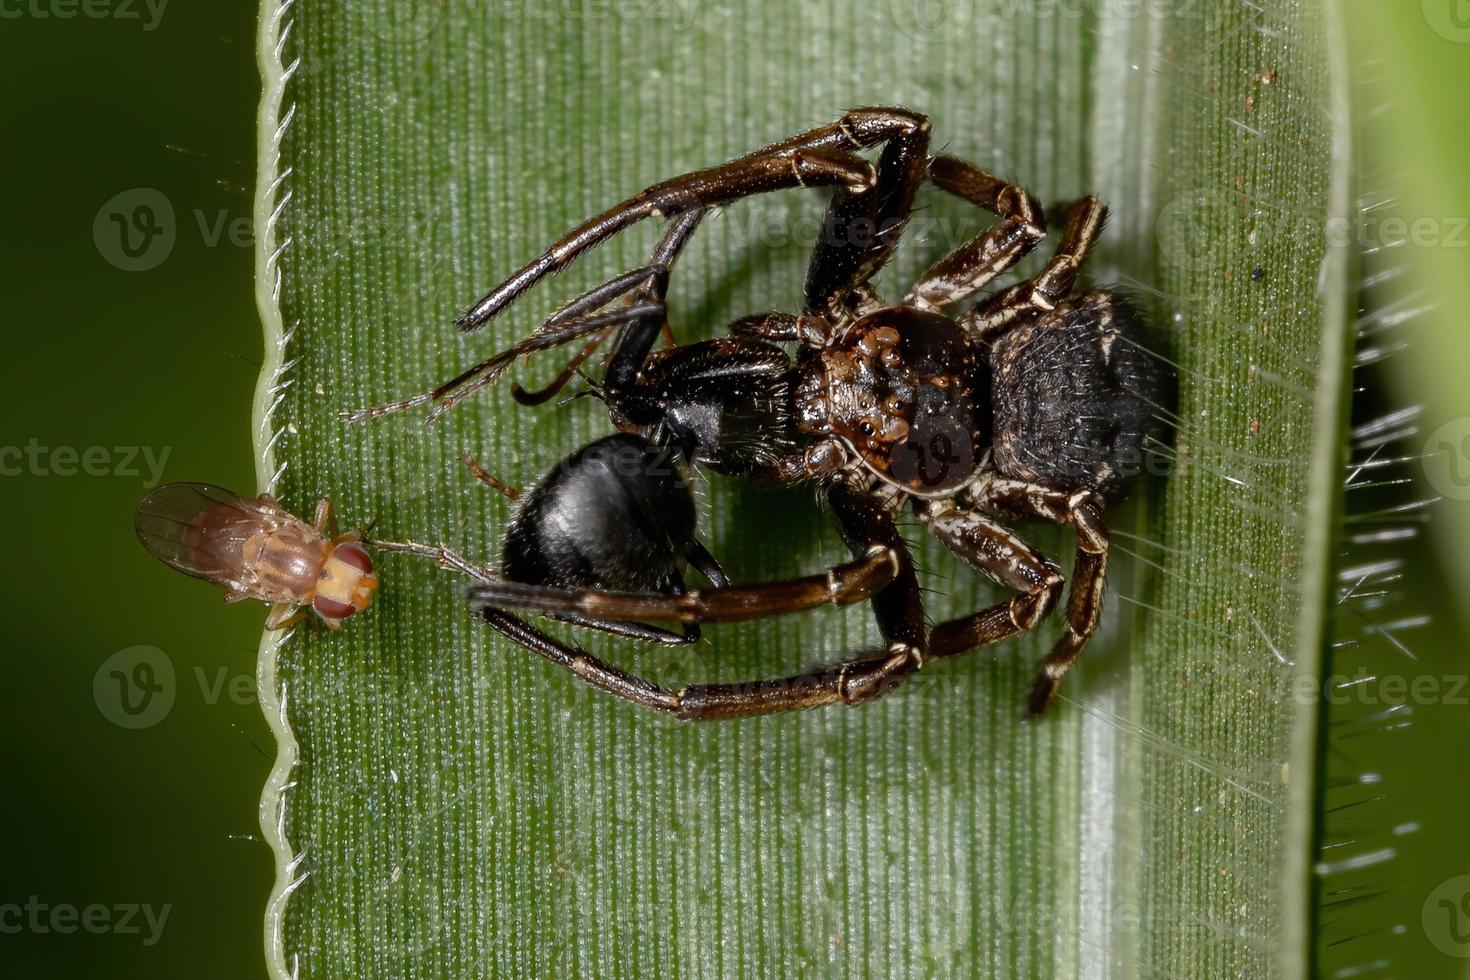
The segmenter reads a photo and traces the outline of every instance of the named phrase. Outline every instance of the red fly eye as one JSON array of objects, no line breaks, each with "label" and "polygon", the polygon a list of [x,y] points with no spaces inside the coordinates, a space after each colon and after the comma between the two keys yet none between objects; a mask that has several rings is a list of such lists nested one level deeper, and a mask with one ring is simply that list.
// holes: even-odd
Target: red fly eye
[{"label": "red fly eye", "polygon": [[333,553],[334,557],[358,569],[365,574],[371,574],[374,568],[373,563],[368,553],[360,546],[353,544],[344,544],[338,546]]},{"label": "red fly eye", "polygon": [[312,601],[313,608],[322,618],[337,621],[347,618],[357,610],[354,606],[330,598],[322,595],[316,595]]}]

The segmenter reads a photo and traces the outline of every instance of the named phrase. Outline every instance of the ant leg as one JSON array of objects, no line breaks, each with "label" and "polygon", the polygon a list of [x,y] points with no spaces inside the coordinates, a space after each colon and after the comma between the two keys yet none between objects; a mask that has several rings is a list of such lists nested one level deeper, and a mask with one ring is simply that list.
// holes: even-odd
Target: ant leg
[{"label": "ant leg", "polygon": [[1109,541],[1100,497],[1089,491],[1069,493],[1022,481],[987,475],[971,487],[976,506],[987,511],[1022,518],[1036,518],[1074,527],[1077,541],[1071,585],[1066,606],[1067,629],[1038,667],[1038,674],[1029,698],[1030,713],[1040,714],[1054,697],[1061,679],[1080,655],[1099,622],[1103,599]]},{"label": "ant leg", "polygon": [[1073,207],[1056,252],[1038,276],[1000,292],[960,319],[961,324],[975,337],[988,337],[1005,330],[1020,319],[1027,319],[1053,311],[1072,288],[1081,265],[1095,244],[1106,222],[1107,208],[1097,198],[1089,196]]},{"label": "ant leg", "polygon": [[934,309],[960,302],[974,295],[988,283],[1022,259],[1045,238],[1045,222],[1040,206],[1027,191],[956,157],[941,155],[929,162],[929,176],[936,186],[997,215],[1001,220],[943,257],[927,270],[914,285],[907,299],[908,304]]},{"label": "ant leg", "polygon": [[500,283],[456,319],[456,325],[469,332],[490,321],[546,276],[563,269],[583,253],[617,233],[650,216],[671,216],[724,204],[749,196],[790,187],[847,185],[857,190],[872,186],[876,178],[872,166],[852,153],[818,146],[793,148],[789,152],[752,155],[656,184],[582,224],[550,245],[543,253]]},{"label": "ant leg", "polygon": [[479,481],[512,501],[517,501],[522,494],[521,489],[505,483],[497,477],[488,472],[471,453],[467,452],[461,457],[461,461]]},{"label": "ant leg", "polygon": [[552,381],[543,388],[535,390],[527,390],[518,382],[512,382],[511,394],[514,400],[524,406],[533,406],[542,404],[558,394],[578,371],[582,365],[600,346],[608,335],[608,330],[596,335],[576,354],[567,363]]},{"label": "ant leg", "polygon": [[569,589],[502,580],[484,582],[469,589],[468,596],[475,607],[514,608],[624,622],[647,619],[690,623],[768,618],[828,605],[847,605],[876,595],[901,573],[903,560],[890,545],[874,544],[857,560],[833,566],[826,573],[783,581],[743,586],[724,586],[678,594],[632,593]]},{"label": "ant leg", "polygon": [[[667,285],[668,265],[655,261],[643,267],[617,276],[564,305],[550,316],[530,337],[536,337],[572,320],[595,312],[621,296],[625,309],[640,301],[663,303]],[[582,350],[572,357],[551,384],[537,392],[528,392],[518,384],[512,386],[512,397],[522,405],[535,405],[554,397],[574,375],[583,362],[594,353],[612,331],[614,325],[607,325],[595,334]],[[694,212],[695,225],[703,212]]]},{"label": "ant leg", "polygon": [[997,583],[1019,594],[972,615],[949,620],[934,626],[929,635],[929,655],[936,657],[952,656],[986,646],[1032,628],[1052,612],[1061,592],[1064,579],[1058,566],[1000,524],[974,512],[958,508],[950,501],[926,502],[918,516],[940,542]]},{"label": "ant leg", "polygon": [[686,558],[689,564],[698,571],[716,587],[726,587],[730,585],[730,581],[719,563],[703,544],[696,540],[691,545]]}]

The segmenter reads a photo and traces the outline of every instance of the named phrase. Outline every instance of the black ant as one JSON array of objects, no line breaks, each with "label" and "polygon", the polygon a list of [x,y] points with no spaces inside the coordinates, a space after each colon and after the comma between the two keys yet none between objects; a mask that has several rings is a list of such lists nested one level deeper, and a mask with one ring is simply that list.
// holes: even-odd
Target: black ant
[{"label": "black ant", "polygon": [[[598,488],[552,534],[524,504],[507,548],[525,524],[538,547],[600,548],[617,539],[604,564],[579,577],[565,564],[530,561],[475,585],[472,598],[489,624],[600,688],[648,707],[697,718],[755,715],[837,702],[857,704],[889,691],[931,659],[972,651],[1036,626],[1058,604],[1065,578],[1056,564],[1015,535],[1002,521],[1042,520],[1074,527],[1077,545],[1064,634],[1040,664],[1029,704],[1042,712],[1098,625],[1109,543],[1102,511],[1132,485],[1158,432],[1167,377],[1143,345],[1143,323],[1131,305],[1111,291],[1071,292],[1080,267],[1103,227],[1107,208],[1090,195],[1073,206],[1056,252],[1038,275],[987,297],[957,317],[943,311],[970,299],[1036,247],[1046,235],[1041,208],[1025,190],[952,156],[929,157],[929,120],[902,108],[865,108],[725,164],[660,183],[574,229],[483,297],[456,321],[466,331],[485,325],[541,280],[613,234],[648,216],[667,217],[669,225],[648,265],[612,279],[561,308],[530,336],[429,392],[389,406],[348,413],[353,421],[431,403],[430,421],[497,378],[518,356],[591,338],[548,390],[515,394],[524,403],[543,401],[614,331],[619,337],[596,390],[619,429],[716,471],[787,483],[814,480],[855,560],[814,578],[736,589],[705,568],[716,589],[686,594],[674,570],[682,556],[699,567],[707,552],[690,550],[693,524],[620,525],[642,506],[638,495],[668,493],[670,485],[587,473],[581,455],[537,490],[559,506],[581,478]],[[783,680],[666,690],[543,635],[504,610],[521,607],[605,627],[647,619],[686,622],[767,616],[870,596],[886,648]],[[771,312],[738,320],[727,337],[652,351],[667,322],[665,299],[670,269],[707,210],[750,195],[788,187],[830,185],[834,196],[810,261],[802,313]],[[917,189],[926,181],[997,215],[999,220],[933,264],[899,305],[884,305],[870,283],[901,239]],[[910,554],[894,522],[907,505],[944,545],[1017,595],[987,609],[928,627]],[[876,166],[857,154],[881,146]]]}]

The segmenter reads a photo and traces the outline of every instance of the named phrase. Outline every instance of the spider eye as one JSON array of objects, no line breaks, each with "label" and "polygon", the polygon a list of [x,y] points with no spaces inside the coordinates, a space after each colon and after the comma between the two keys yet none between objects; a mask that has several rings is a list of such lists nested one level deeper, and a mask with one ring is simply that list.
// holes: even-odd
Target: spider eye
[{"label": "spider eye", "polygon": [[861,434],[865,437],[872,437],[876,431],[871,422],[865,421],[861,422],[858,427]]}]

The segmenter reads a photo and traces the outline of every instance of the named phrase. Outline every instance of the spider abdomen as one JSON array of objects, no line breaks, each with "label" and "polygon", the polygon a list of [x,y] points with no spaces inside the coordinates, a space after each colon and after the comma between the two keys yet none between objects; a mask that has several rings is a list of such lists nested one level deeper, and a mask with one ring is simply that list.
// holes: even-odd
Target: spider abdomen
[{"label": "spider abdomen", "polygon": [[1065,491],[1090,490],[1111,501],[1122,497],[1142,470],[1153,440],[1162,427],[1156,411],[1163,400],[1164,375],[1155,356],[1145,346],[1142,320],[1127,301],[1109,292],[1093,291],[1069,299],[1046,315],[1009,331],[995,341],[991,351],[994,465],[1001,474]]}]

